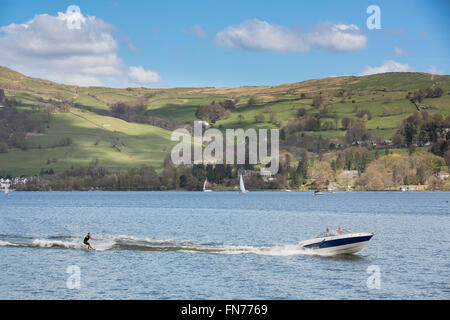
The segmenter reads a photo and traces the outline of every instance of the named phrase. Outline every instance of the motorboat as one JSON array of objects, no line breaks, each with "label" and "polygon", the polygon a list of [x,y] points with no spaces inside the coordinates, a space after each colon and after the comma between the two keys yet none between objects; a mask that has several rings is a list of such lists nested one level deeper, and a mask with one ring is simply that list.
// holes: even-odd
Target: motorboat
[{"label": "motorboat", "polygon": [[341,228],[340,228],[335,232],[325,232],[312,239],[306,240],[299,243],[300,246],[306,249],[316,250],[318,254],[328,255],[351,254],[355,253],[363,249],[364,247],[373,236],[373,233],[367,233],[363,232],[359,233],[349,232]]},{"label": "motorboat", "polygon": [[314,195],[317,195],[315,196],[319,195],[323,195],[323,192],[319,190],[315,190],[317,191],[314,191]]}]

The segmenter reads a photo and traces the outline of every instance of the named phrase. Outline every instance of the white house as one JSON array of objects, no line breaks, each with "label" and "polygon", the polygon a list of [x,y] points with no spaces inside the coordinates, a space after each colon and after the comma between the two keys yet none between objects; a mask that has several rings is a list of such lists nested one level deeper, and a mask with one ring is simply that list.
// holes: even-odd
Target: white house
[{"label": "white house", "polygon": [[447,180],[445,179],[449,178],[450,174],[446,172],[439,172],[437,175],[437,177],[441,180]]},{"label": "white house", "polygon": [[0,181],[0,190],[4,190],[5,188],[6,185],[9,188],[11,185],[11,181],[9,179],[5,179],[1,178]]}]

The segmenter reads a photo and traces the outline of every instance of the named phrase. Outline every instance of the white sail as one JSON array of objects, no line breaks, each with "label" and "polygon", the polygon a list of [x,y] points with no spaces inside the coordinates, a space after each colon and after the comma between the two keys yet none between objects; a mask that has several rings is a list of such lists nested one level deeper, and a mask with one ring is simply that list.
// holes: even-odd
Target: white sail
[{"label": "white sail", "polygon": [[8,195],[9,195],[9,188],[7,184],[4,185],[5,190],[5,194]]},{"label": "white sail", "polygon": [[245,188],[243,178],[241,173],[240,175],[240,192],[244,194],[245,193],[247,192]]},{"label": "white sail", "polygon": [[210,192],[213,190],[208,190],[206,189],[207,183],[207,179],[205,179],[204,186],[203,187],[203,191],[206,192]]}]

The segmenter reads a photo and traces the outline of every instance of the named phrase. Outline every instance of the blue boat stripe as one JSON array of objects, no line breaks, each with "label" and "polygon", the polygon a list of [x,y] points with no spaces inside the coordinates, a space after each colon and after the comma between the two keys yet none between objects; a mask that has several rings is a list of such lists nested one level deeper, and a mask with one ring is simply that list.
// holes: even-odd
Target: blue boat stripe
[{"label": "blue boat stripe", "polygon": [[356,243],[361,242],[369,241],[371,239],[372,235],[368,236],[364,236],[348,238],[340,239],[328,240],[327,242],[326,238],[322,241],[310,244],[303,246],[306,248],[326,248],[339,246]]}]

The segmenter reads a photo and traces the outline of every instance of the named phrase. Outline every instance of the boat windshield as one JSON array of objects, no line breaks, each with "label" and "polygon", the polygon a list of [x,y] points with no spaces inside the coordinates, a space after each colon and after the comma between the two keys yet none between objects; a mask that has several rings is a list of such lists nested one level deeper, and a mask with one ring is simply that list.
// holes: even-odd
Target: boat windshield
[{"label": "boat windshield", "polygon": [[341,228],[335,230],[331,230],[328,232],[324,232],[320,234],[315,238],[318,238],[329,237],[334,236],[351,233],[351,232],[345,229]]}]

